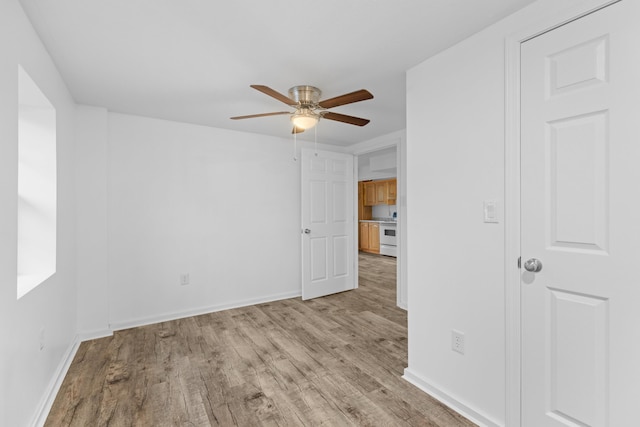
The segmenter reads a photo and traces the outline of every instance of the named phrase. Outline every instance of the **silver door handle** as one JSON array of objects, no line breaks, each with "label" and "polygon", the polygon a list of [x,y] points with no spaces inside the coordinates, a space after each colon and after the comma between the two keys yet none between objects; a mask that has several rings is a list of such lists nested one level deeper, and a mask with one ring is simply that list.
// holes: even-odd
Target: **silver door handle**
[{"label": "silver door handle", "polygon": [[524,263],[524,267],[527,271],[536,273],[541,271],[542,269],[542,264],[540,260],[533,258],[531,258]]},{"label": "silver door handle", "polygon": [[311,232],[311,230],[307,228],[306,228],[303,230],[304,234],[310,234]]}]

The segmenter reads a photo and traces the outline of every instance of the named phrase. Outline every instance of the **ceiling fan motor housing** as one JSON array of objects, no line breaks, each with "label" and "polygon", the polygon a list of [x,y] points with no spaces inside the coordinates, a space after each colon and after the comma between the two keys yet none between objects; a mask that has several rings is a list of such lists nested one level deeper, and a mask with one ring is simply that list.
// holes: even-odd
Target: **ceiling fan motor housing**
[{"label": "ceiling fan motor housing", "polygon": [[290,98],[304,106],[309,105],[313,105],[318,103],[320,99],[321,93],[320,89],[312,86],[301,85],[299,86],[295,86],[289,89],[288,93]]}]

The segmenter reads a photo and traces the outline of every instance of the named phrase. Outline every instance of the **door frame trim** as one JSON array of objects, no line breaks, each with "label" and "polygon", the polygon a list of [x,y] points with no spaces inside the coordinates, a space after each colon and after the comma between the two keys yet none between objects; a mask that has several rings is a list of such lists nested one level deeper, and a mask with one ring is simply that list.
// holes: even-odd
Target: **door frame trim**
[{"label": "door frame trim", "polygon": [[521,171],[520,156],[520,110],[521,94],[520,67],[521,61],[520,48],[522,43],[596,11],[623,0],[584,0],[569,8],[553,12],[540,21],[505,37],[505,205],[505,337],[505,425],[517,427],[522,425],[521,340],[521,303],[520,270],[517,259],[521,256],[520,247],[521,226],[520,221],[520,175]]}]

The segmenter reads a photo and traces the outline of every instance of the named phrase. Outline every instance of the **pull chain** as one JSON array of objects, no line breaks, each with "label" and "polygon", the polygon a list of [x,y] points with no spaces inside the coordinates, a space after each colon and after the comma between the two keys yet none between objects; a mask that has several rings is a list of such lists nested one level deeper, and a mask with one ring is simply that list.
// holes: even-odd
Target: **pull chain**
[{"label": "pull chain", "polygon": [[316,158],[318,156],[317,143],[317,128],[318,130],[319,121],[314,128],[314,132],[315,148],[314,147],[315,153]]},{"label": "pull chain", "polygon": [[294,128],[294,134],[293,132],[294,138],[294,147],[293,160],[296,161],[297,161],[297,132],[295,132],[295,125]]}]

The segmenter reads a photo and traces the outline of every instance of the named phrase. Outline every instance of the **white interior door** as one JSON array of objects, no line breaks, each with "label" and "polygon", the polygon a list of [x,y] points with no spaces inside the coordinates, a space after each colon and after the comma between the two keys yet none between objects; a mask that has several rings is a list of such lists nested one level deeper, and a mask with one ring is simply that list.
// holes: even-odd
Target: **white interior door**
[{"label": "white interior door", "polygon": [[348,290],[355,288],[353,251],[354,243],[354,182],[353,155],[333,152],[302,149],[302,245],[302,299],[308,299]]},{"label": "white interior door", "polygon": [[521,54],[521,248],[523,267],[529,258],[541,261],[542,269],[535,273],[522,269],[522,425],[529,427],[560,426],[623,426],[640,425],[640,308],[640,107],[640,0],[624,0],[523,43]]}]

